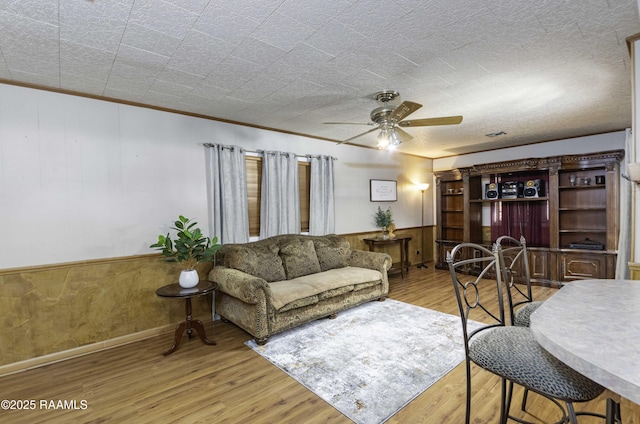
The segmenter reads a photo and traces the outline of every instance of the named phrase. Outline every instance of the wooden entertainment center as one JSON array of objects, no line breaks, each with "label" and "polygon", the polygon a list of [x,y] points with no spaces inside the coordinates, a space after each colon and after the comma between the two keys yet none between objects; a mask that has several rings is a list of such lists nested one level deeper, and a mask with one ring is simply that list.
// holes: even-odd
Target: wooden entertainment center
[{"label": "wooden entertainment center", "polygon": [[524,235],[527,240],[531,279],[538,284],[558,286],[567,281],[591,278],[614,278],[619,230],[619,191],[620,163],[624,156],[623,149],[589,154],[524,159],[477,165],[436,173],[437,237],[436,268],[447,269],[446,252],[458,243],[467,242],[490,245],[500,236],[506,234],[516,238]]}]

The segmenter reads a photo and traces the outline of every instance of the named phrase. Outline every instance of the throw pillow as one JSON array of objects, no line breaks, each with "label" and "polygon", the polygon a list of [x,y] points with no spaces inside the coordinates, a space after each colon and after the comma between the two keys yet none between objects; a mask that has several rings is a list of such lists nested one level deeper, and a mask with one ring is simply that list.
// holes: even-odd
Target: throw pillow
[{"label": "throw pillow", "polygon": [[349,266],[351,253],[351,249],[348,241],[341,237],[328,235],[314,239],[314,243],[320,266],[322,271]]},{"label": "throw pillow", "polygon": [[275,245],[268,245],[264,246],[254,246],[250,247],[244,246],[236,246],[229,252],[225,252],[225,258],[226,266],[230,267],[266,280],[268,282],[281,281],[286,280],[286,275],[283,267],[282,260],[278,254],[278,247]]},{"label": "throw pillow", "polygon": [[311,240],[300,241],[296,240],[283,245],[280,249],[280,254],[286,275],[288,280],[307,275],[320,272],[321,270],[314,246]]}]

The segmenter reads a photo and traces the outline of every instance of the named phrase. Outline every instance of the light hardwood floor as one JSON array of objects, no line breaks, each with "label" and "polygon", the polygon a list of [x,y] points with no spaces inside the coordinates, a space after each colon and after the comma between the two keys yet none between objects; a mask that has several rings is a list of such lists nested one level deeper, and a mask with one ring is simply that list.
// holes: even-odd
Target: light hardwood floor
[{"label": "light hardwood floor", "polygon": [[[147,423],[348,423],[352,422],[325,402],[244,345],[249,335],[231,324],[208,322],[206,326],[208,336],[218,342],[217,346],[206,346],[196,337],[190,340],[184,339],[180,349],[166,358],[160,354],[171,345],[172,334],[166,334],[108,350],[0,378],[0,398],[37,402],[34,410],[0,410],[0,423]],[[465,378],[464,368],[461,364],[390,419],[387,423],[464,423]],[[406,278],[390,277],[390,298],[457,315],[457,309],[448,272],[434,269],[431,265],[428,269],[412,268]],[[480,369],[474,367],[472,409],[473,423],[496,423],[500,390],[499,379]],[[517,392],[511,412],[534,422],[551,422],[557,418],[556,410],[535,394],[530,396],[528,413],[521,413],[517,404],[521,396]],[[601,397],[587,404],[577,406],[577,410],[604,410],[606,396],[616,396],[606,391]],[[623,404],[624,423],[640,423],[636,405]],[[51,407],[51,401],[76,401],[78,409],[41,408],[41,400]],[[556,289],[535,286],[535,298],[542,301],[552,295]],[[603,422],[592,418],[584,418],[579,423]],[[86,410],[81,402],[86,400]]]}]

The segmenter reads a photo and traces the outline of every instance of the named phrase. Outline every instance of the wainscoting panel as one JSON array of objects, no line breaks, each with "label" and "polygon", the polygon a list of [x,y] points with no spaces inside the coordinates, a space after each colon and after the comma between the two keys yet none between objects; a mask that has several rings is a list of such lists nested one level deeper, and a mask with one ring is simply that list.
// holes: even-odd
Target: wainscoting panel
[{"label": "wainscoting panel", "polygon": [[[167,263],[157,254],[125,258],[110,259],[16,269],[0,270],[0,321],[4,329],[0,334],[0,366],[121,337],[130,334],[178,323],[185,318],[185,304],[184,300],[159,298],[155,294],[155,290],[164,285],[176,282],[180,269],[177,264]],[[193,316],[211,316],[211,296],[193,298]],[[198,270],[201,278],[205,278],[211,266],[205,264]]]}]

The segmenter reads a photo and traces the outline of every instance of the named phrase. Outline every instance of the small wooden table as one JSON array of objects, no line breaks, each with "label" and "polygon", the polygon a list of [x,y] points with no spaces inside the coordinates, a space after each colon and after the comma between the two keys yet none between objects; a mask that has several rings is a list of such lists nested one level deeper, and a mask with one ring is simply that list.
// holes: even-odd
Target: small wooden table
[{"label": "small wooden table", "polygon": [[174,342],[171,348],[164,352],[163,355],[168,355],[177,350],[181,342],[182,336],[185,331],[190,339],[194,328],[203,343],[209,345],[216,345],[215,341],[207,339],[202,321],[192,319],[192,311],[191,298],[206,295],[215,291],[217,287],[217,283],[206,280],[200,280],[198,284],[192,288],[183,288],[177,283],[164,286],[156,290],[156,295],[160,297],[175,298],[184,298],[186,302],[185,309],[186,319],[177,326],[175,331]]},{"label": "small wooden table", "polygon": [[400,272],[403,278],[409,269],[408,259],[409,255],[408,252],[409,246],[409,242],[412,238],[411,236],[401,235],[397,235],[393,238],[386,239],[372,238],[368,238],[362,239],[368,243],[369,249],[370,251],[374,251],[376,246],[399,244],[400,248],[400,254],[401,258],[400,265]]}]

